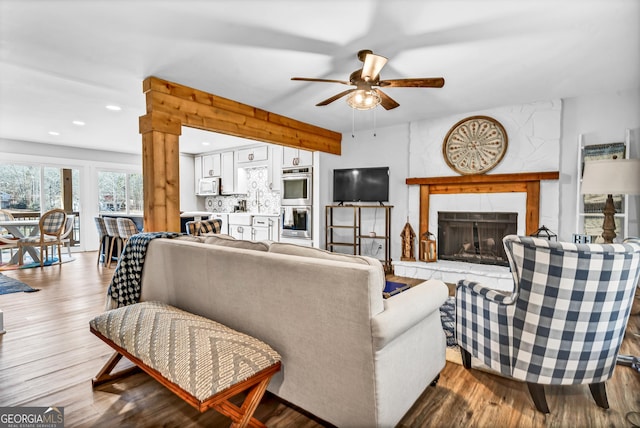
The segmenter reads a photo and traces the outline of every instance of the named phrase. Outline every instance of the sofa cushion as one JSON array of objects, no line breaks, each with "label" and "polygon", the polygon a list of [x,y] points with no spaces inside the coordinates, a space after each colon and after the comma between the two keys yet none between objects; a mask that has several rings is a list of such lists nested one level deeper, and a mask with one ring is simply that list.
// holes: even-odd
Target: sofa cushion
[{"label": "sofa cushion", "polygon": [[183,240],[184,241],[193,242],[204,243],[205,238],[201,236],[186,235],[182,235],[173,239]]},{"label": "sofa cushion", "polygon": [[238,240],[229,235],[219,234],[211,234],[205,236],[204,244],[216,245],[237,248],[253,250],[260,251],[268,251],[270,246],[270,242],[260,241]]},{"label": "sofa cushion", "polygon": [[316,248],[303,246],[294,244],[274,242],[269,248],[269,252],[306,257],[353,263],[368,265],[380,265],[379,261],[374,259],[360,256],[336,253]]}]

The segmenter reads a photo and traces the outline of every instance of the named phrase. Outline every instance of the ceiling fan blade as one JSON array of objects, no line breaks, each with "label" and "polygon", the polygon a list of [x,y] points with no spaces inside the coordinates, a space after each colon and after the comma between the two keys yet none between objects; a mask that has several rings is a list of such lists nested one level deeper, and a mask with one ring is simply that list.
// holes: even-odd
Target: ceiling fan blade
[{"label": "ceiling fan blade", "polygon": [[313,78],[296,77],[292,77],[291,80],[300,81],[320,82],[339,83],[348,85],[351,83],[350,82],[342,80],[325,79]]},{"label": "ceiling fan blade", "polygon": [[350,89],[346,90],[327,99],[315,105],[318,106],[323,106],[327,105],[340,98],[358,89],[353,88],[355,89]]},{"label": "ceiling fan blade", "polygon": [[438,77],[440,78],[421,78],[399,79],[384,80],[379,82],[379,86],[384,87],[432,87],[439,88],[443,87],[445,82],[444,78]]},{"label": "ceiling fan blade", "polygon": [[398,103],[382,91],[378,89],[375,89],[376,93],[377,92],[381,99],[381,104],[385,110],[390,110],[399,106],[399,103]]},{"label": "ceiling fan blade", "polygon": [[361,78],[366,81],[375,81],[378,77],[381,70],[387,62],[388,60],[387,58],[382,56],[371,53],[367,53],[365,57],[364,64],[362,69]]}]

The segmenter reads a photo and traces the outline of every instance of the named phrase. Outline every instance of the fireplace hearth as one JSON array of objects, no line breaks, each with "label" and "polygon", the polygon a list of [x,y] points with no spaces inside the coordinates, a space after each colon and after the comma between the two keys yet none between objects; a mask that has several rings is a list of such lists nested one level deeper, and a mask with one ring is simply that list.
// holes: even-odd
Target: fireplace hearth
[{"label": "fireplace hearth", "polygon": [[494,265],[508,266],[508,261],[502,243],[502,238],[507,235],[517,233],[517,213],[489,212],[438,212],[438,258],[442,260],[449,260]]}]

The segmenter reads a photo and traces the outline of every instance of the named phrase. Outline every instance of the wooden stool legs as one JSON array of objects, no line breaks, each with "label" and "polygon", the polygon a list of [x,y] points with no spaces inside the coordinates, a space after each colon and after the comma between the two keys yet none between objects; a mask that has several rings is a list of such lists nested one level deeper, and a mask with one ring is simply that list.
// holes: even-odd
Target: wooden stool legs
[{"label": "wooden stool legs", "polygon": [[[201,402],[194,402],[194,398],[163,377],[155,370],[147,366],[141,361],[122,350],[123,352],[116,351],[110,358],[92,381],[93,387],[127,376],[142,369],[169,389],[201,412],[213,408],[222,414],[232,419],[231,428],[243,428],[248,426],[256,428],[267,428],[264,424],[252,416],[257,408],[273,375],[279,371],[281,367],[280,362],[257,373],[253,376],[222,391]],[[115,373],[111,373],[123,356],[137,365]],[[240,408],[228,400],[246,390],[247,395]]]}]

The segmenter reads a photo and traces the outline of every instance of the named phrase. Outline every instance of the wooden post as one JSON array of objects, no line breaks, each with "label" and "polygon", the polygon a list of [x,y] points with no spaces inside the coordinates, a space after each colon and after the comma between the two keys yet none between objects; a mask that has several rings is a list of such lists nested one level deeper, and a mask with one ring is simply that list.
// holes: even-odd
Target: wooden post
[{"label": "wooden post", "polygon": [[337,154],[341,153],[341,134],[201,91],[154,77],[149,77],[142,82],[146,100],[147,114],[140,117],[139,124],[143,148],[144,231],[180,231],[179,158],[179,138],[182,126],[187,126],[285,146]]}]

